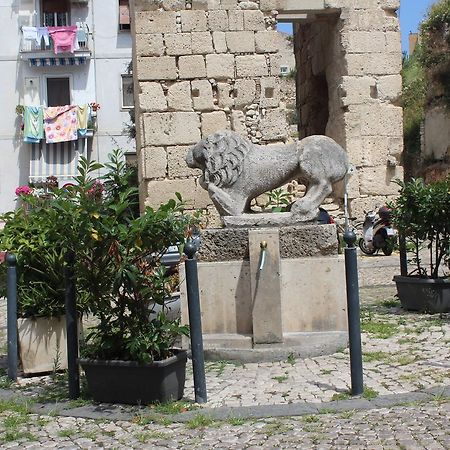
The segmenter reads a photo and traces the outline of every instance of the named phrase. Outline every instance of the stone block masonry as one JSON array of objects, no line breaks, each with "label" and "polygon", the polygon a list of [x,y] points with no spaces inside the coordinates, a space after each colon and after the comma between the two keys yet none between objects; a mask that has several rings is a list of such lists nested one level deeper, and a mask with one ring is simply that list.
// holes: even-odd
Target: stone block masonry
[{"label": "stone block masonry", "polygon": [[[396,11],[399,6],[398,0],[327,0],[322,10],[318,10],[305,22],[294,26],[294,45],[296,53],[296,95],[287,96],[285,86],[288,78],[281,79],[282,53],[282,36],[276,30],[277,14],[299,14],[299,8],[311,6],[311,1],[262,0],[165,0],[160,3],[147,0],[131,1],[134,60],[137,145],[141,167],[140,178],[141,206],[155,206],[173,196],[176,191],[182,192],[192,208],[202,207],[211,212],[214,208],[206,192],[201,189],[198,182],[199,173],[184,167],[184,155],[190,146],[209,134],[224,129],[234,130],[258,145],[290,141],[293,127],[298,126],[298,138],[322,133],[333,138],[346,149],[351,163],[358,170],[348,183],[351,215],[356,216],[364,204],[371,208],[395,195],[397,186],[391,181],[402,176],[400,164],[402,149],[402,111],[399,101],[401,90],[401,55],[399,25]],[[294,107],[298,112],[293,120]]]},{"label": "stone block masonry", "polygon": [[158,206],[164,188],[168,188],[167,199],[177,190],[185,192],[188,186],[195,186],[195,195],[189,194],[187,198],[192,207],[202,205],[211,209],[212,203],[203,193],[200,200],[192,201],[200,193],[196,179],[200,174],[183,166],[184,154],[190,146],[211,133],[225,129],[236,131],[256,143],[286,142],[288,127],[277,81],[281,74],[271,67],[270,56],[275,57],[279,49],[277,44],[279,37],[273,26],[277,12],[273,10],[262,11],[255,2],[242,2],[238,4],[236,0],[197,0],[192,2],[174,1],[164,3],[163,8],[150,7],[147,0],[136,0],[132,6],[135,61],[137,100],[136,109],[138,133],[138,150],[145,170],[141,170],[140,191],[146,195],[141,205]]}]

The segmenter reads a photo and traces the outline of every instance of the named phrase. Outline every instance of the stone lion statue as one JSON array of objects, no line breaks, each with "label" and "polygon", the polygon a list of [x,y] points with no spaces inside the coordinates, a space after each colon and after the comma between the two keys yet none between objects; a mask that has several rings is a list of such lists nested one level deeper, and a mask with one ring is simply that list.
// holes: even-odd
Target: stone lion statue
[{"label": "stone lion statue", "polygon": [[186,156],[187,165],[191,168],[200,168],[203,172],[200,181],[201,186],[208,191],[209,195],[221,216],[236,216],[251,213],[250,204],[251,200],[264,193],[279,187],[295,179],[307,187],[306,194],[293,203],[290,210],[293,222],[301,222],[313,220],[319,212],[318,208],[325,198],[332,192],[333,184],[343,179],[348,171],[348,160],[344,149],[329,137],[316,135],[308,137],[289,145],[273,145],[261,146],[253,144],[236,133],[229,131],[221,131],[208,136],[190,149]]}]

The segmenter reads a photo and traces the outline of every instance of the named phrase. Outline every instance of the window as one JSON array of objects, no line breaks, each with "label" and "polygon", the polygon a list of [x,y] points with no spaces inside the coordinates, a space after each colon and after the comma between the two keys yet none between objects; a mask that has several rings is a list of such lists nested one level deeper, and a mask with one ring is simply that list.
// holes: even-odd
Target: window
[{"label": "window", "polygon": [[288,75],[289,71],[289,67],[287,66],[280,66],[280,74],[283,75]]},{"label": "window", "polygon": [[122,92],[122,108],[126,108],[129,109],[134,108],[134,95],[133,80],[133,76],[129,74],[121,74]]},{"label": "window", "polygon": [[70,85],[70,77],[49,77],[46,79],[47,101],[47,107],[58,106],[71,105]]},{"label": "window", "polygon": [[70,5],[69,0],[42,0],[42,26],[65,26],[69,25],[69,19]]},{"label": "window", "polygon": [[130,13],[129,0],[119,0],[119,29],[122,30],[130,30]]}]

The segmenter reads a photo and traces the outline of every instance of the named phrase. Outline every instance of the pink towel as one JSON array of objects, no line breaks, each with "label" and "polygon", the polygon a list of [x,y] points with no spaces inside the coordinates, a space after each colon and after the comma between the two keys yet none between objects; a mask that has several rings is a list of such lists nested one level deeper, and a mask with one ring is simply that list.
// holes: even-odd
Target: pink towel
[{"label": "pink towel", "polygon": [[77,130],[77,105],[65,105],[67,106],[49,107],[44,109],[45,130],[46,138],[46,143],[52,143],[72,141],[78,139]]},{"label": "pink towel", "polygon": [[73,53],[75,47],[75,43],[77,28],[77,26],[63,26],[61,27],[48,27],[48,31],[54,43],[54,50],[55,54],[58,54],[58,49],[62,52],[66,51]]}]

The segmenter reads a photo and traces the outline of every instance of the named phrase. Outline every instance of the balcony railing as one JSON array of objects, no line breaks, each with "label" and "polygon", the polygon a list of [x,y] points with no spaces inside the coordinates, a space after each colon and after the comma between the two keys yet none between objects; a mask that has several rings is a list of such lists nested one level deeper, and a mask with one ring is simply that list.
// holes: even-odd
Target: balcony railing
[{"label": "balcony railing", "polygon": [[35,40],[25,39],[24,34],[24,30],[22,29],[21,43],[20,50],[23,59],[46,58],[62,58],[66,57],[79,58],[90,58],[91,53],[90,48],[90,36],[89,29],[86,23],[79,23],[76,24],[77,28],[76,35],[76,44],[73,52],[67,51],[54,53],[54,44],[52,38],[49,38],[49,45],[46,45],[44,39],[41,39],[39,43]]}]

